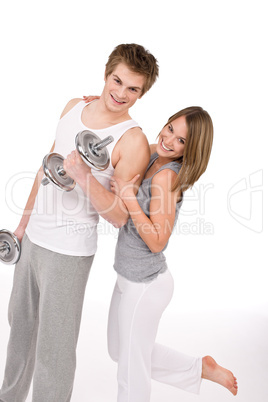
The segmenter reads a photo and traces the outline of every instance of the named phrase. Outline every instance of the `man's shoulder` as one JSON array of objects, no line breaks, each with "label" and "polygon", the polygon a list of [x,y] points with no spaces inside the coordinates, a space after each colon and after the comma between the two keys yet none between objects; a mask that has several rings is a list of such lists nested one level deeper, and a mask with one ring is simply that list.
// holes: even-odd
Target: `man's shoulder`
[{"label": "man's shoulder", "polygon": [[139,141],[140,142],[146,142],[148,143],[146,135],[144,134],[142,130],[139,126],[136,126],[129,129],[125,132],[121,138],[122,138],[122,142],[128,142],[130,141],[135,142]]},{"label": "man's shoulder", "polygon": [[63,111],[60,117],[61,118],[66,114],[75,106],[84,99],[81,98],[74,98],[72,99],[68,102],[63,110]]},{"label": "man's shoulder", "polygon": [[145,151],[146,154],[149,150],[149,144],[146,136],[143,132],[140,127],[134,127],[130,129],[129,129],[123,134],[118,143],[118,147],[122,156],[122,152],[123,153],[129,154],[129,152],[132,152],[136,154],[138,150],[142,155]]},{"label": "man's shoulder", "polygon": [[149,144],[146,136],[143,132],[139,127],[135,127],[128,130],[121,138],[118,144],[119,148],[120,156],[123,156],[127,158],[132,158],[134,157],[138,159],[147,157],[150,153]]}]

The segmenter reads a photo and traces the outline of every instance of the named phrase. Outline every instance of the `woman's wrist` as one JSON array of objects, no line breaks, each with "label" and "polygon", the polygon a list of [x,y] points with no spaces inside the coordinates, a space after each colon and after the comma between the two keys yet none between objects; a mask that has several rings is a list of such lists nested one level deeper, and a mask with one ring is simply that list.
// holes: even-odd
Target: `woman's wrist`
[{"label": "woman's wrist", "polygon": [[138,211],[139,213],[141,209],[136,197],[136,194],[135,196],[134,192],[132,196],[129,196],[123,199],[123,201],[126,206],[128,210],[130,215],[135,213],[136,215]]}]

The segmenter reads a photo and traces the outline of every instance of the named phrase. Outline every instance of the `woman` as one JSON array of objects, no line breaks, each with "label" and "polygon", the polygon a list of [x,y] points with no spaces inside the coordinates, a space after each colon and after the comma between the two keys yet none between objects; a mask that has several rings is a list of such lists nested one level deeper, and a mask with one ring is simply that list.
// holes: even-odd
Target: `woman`
[{"label": "woman", "polygon": [[108,347],[112,359],[118,362],[118,402],[149,402],[151,378],[198,394],[202,378],[211,380],[224,386],[236,395],[238,390],[236,379],[231,372],[218,365],[212,357],[196,358],[190,357],[155,343],[158,325],[162,314],[171,299],[173,291],[173,279],[167,267],[163,252],[166,248],[183,200],[183,193],[194,184],[205,171],[209,160],[213,137],[213,126],[209,114],[200,107],[189,107],[172,116],[159,134],[157,144],[151,146],[151,158],[145,176],[136,196],[135,195],[135,185],[138,175],[127,183],[113,176],[111,183],[111,190],[121,197],[129,212],[130,217],[127,224],[120,230],[115,255],[114,267],[118,275],[110,307],[108,330]]},{"label": "woman", "polygon": [[[129,212],[130,217],[126,225],[120,229],[116,249],[114,267],[118,275],[111,302],[108,326],[108,347],[110,355],[118,364],[118,402],[150,402],[151,378],[164,383],[195,393],[199,393],[202,378],[213,381],[227,388],[235,396],[238,390],[236,379],[230,371],[218,365],[212,357],[194,358],[155,343],[156,334],[161,316],[171,299],[173,292],[173,279],[167,267],[163,252],[167,246],[169,238],[176,223],[183,198],[183,193],[195,183],[205,171],[209,160],[213,138],[213,125],[209,114],[200,107],[189,107],[173,115],[159,134],[157,144],[151,145],[151,159],[139,190],[135,192],[135,183],[140,175],[135,176],[131,181],[125,182],[114,176],[111,181],[111,191],[120,196]],[[84,97],[86,103],[99,97]]]}]

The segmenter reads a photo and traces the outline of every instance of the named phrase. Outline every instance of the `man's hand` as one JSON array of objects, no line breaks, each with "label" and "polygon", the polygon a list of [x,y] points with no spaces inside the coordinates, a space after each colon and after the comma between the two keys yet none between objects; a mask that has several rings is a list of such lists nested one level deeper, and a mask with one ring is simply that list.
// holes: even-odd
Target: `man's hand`
[{"label": "man's hand", "polygon": [[86,183],[88,175],[91,175],[91,168],[83,162],[77,150],[71,152],[64,161],[63,163],[63,167],[68,176],[70,176],[75,182],[79,184]]},{"label": "man's hand", "polygon": [[14,234],[18,239],[21,243],[23,237],[25,233],[25,228],[20,225],[19,225],[15,231]]}]

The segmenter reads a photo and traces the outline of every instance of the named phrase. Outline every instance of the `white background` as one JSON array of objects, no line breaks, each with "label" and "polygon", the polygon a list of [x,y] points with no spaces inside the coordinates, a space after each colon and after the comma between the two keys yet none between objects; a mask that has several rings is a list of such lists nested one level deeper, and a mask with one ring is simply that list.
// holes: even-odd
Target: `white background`
[{"label": "white background", "polygon": [[[1,57],[0,72],[1,92],[0,122],[1,128],[0,167],[1,171],[0,226],[15,231],[32,185],[34,175],[53,142],[58,119],[65,105],[71,98],[89,94],[100,94],[103,87],[104,67],[108,56],[115,46],[121,43],[139,43],[151,51],[159,61],[160,77],[152,89],[133,108],[131,115],[137,120],[152,143],[169,116],[180,109],[192,105],[200,105],[210,112],[214,123],[215,135],[211,160],[207,171],[191,191],[187,193],[179,222],[166,254],[170,268],[175,280],[175,295],[161,322],[158,340],[180,350],[193,355],[213,355],[219,363],[230,368],[239,380],[239,393],[235,401],[248,402],[265,402],[268,398],[268,305],[266,268],[267,228],[264,208],[266,197],[264,184],[267,172],[267,40],[268,34],[265,1],[194,1],[127,1],[104,2],[48,0],[44,2],[29,0],[22,1],[14,0],[1,5]],[[78,365],[72,401],[76,402],[103,401],[116,401],[116,366],[106,354],[106,322],[109,302],[115,278],[112,266],[117,231],[101,220],[98,253],[96,257],[88,284],[78,349]],[[177,401],[226,402],[234,397],[216,384],[203,382],[200,397],[153,382],[152,402]],[[6,315],[14,268],[0,264],[1,333],[0,372],[2,378],[9,330]]]}]

